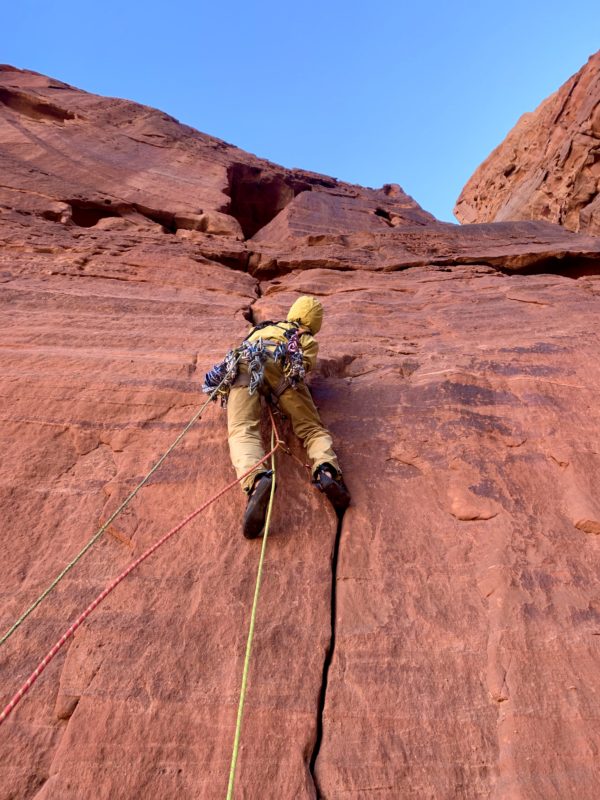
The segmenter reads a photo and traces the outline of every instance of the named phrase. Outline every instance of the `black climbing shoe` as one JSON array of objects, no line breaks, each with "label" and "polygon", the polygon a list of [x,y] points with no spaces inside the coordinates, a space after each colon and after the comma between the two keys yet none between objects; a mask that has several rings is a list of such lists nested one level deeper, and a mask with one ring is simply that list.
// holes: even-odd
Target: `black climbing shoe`
[{"label": "black climbing shoe", "polygon": [[258,476],[255,480],[253,488],[249,498],[243,521],[243,533],[246,538],[251,539],[259,537],[262,533],[264,528],[266,515],[271,491],[272,479],[272,472],[264,472]]},{"label": "black climbing shoe", "polygon": [[314,483],[327,497],[338,514],[342,513],[346,510],[350,503],[350,494],[341,476],[331,464],[325,463],[318,467],[314,477]]}]

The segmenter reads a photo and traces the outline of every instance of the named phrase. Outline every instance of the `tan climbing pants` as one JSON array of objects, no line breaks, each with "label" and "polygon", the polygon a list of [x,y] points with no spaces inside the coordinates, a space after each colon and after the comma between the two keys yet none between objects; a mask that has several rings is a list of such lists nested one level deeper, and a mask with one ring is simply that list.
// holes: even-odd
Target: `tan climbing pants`
[{"label": "tan climbing pants", "polygon": [[[247,373],[242,366],[238,379],[230,391],[228,403],[228,437],[231,459],[238,477],[245,473],[265,455],[260,432],[261,395],[257,392],[250,396],[248,389]],[[340,472],[339,464],[333,448],[331,435],[322,424],[308,388],[302,383],[295,389],[287,388],[278,396],[278,404],[284,414],[290,418],[294,432],[304,444],[314,472],[320,464],[329,463]],[[282,385],[283,373],[270,357],[265,364],[265,381],[274,393],[278,393]],[[269,464],[262,464],[246,477],[241,484],[245,491],[250,491],[256,475],[267,470]]]}]

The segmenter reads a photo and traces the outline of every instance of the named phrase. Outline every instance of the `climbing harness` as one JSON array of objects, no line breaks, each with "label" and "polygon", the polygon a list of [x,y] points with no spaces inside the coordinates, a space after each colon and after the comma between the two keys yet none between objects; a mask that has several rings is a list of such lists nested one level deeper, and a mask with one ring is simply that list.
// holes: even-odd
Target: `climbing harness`
[{"label": "climbing harness", "polygon": [[[273,416],[269,408],[272,427],[271,450],[245,473],[230,483],[201,505],[176,526],[165,534],[135,560],[100,593],[77,618],[48,652],[18,691],[14,695],[0,714],[0,725],[4,722],[64,645],[99,604],[138,566],[204,510],[255,470],[257,466],[264,463],[271,458],[274,470],[274,454],[283,444],[276,427]],[[251,619],[246,655],[236,730],[236,745],[234,749],[235,760],[237,760],[237,750],[245,697],[248,670],[260,584],[266,541],[263,539]],[[272,509],[273,491],[269,503],[265,533],[266,538]],[[235,773],[235,764],[232,759],[232,769]]]},{"label": "climbing harness", "polygon": [[275,392],[276,398],[287,388],[295,388],[305,379],[306,371],[304,366],[299,326],[296,322],[284,323],[293,327],[284,329],[285,341],[281,342],[260,337],[254,342],[248,341],[249,337],[264,328],[271,326],[281,327],[280,323],[266,321],[254,327],[238,348],[230,350],[222,361],[218,363],[206,374],[202,392],[209,394],[213,393],[213,399],[219,396],[222,408],[227,405],[229,393],[238,376],[240,364],[245,364],[249,377],[248,391],[250,395],[263,388],[265,361],[271,354],[266,345],[275,345],[272,357],[283,372],[283,380]]},{"label": "climbing harness", "polygon": [[212,391],[210,396],[207,400],[193,416],[181,432],[150,470],[119,506],[101,526],[79,552],[56,577],[52,582],[17,620],[0,639],[0,647],[9,638],[24,621],[54,589],[58,584],[91,548],[113,522],[129,504],[140,490],[158,469],[171,452],[175,449],[197,420],[201,419],[202,414],[211,401],[215,398],[221,388],[218,384]]}]

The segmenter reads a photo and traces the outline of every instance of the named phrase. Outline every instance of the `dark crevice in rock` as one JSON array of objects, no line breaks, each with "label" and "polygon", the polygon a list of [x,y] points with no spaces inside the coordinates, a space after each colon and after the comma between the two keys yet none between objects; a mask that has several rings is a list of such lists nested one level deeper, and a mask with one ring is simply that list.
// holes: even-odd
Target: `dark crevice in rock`
[{"label": "dark crevice in rock", "polygon": [[304,181],[240,163],[234,163],[227,169],[228,185],[226,192],[230,198],[229,203],[220,210],[238,220],[246,239],[253,237],[258,231],[269,223],[276,216],[302,191],[310,191],[311,185]]},{"label": "dark crevice in rock", "polygon": [[74,114],[61,108],[54,104],[17,90],[10,89],[6,87],[0,87],[0,103],[14,111],[36,121],[42,121],[63,122],[67,120],[71,120],[75,118]]},{"label": "dark crevice in rock", "polygon": [[293,267],[286,267],[279,264],[276,258],[264,258],[255,253],[250,253],[248,271],[255,277],[259,275],[262,280],[268,280],[286,275],[293,271]]},{"label": "dark crevice in rock", "polygon": [[[141,217],[151,222],[160,225],[165,233],[175,234],[177,229],[174,214],[167,211],[124,202],[119,202],[114,205],[111,199],[97,200],[76,198],[64,200],[70,205],[72,211],[71,216],[72,223],[80,227],[93,227],[101,220],[107,218],[122,218],[134,220]],[[46,214],[46,218],[53,218]]]},{"label": "dark crevice in rock", "polygon": [[[356,267],[328,259],[304,259],[289,263],[279,262],[276,257],[267,256],[255,251],[249,251],[248,272],[254,277],[267,281],[276,279],[292,273],[296,270],[308,271],[314,269],[327,269],[339,272],[357,272]],[[390,271],[407,268],[407,267],[394,265]]]},{"label": "dark crevice in rock", "polygon": [[80,701],[81,697],[79,696],[73,696],[69,697],[67,701],[63,700],[59,711],[57,711],[57,719],[61,720],[66,721],[70,720],[76,708]]},{"label": "dark crevice in rock", "polygon": [[175,223],[175,215],[170,212],[158,209],[153,209],[135,204],[131,207],[136,211],[150,221],[158,224],[162,227],[164,232],[173,234],[177,232],[177,227]]},{"label": "dark crevice in rock", "polygon": [[267,257],[256,251],[250,250],[249,254],[248,269],[249,273],[254,276],[260,275],[261,279],[266,280],[277,277],[284,273],[280,272],[276,259],[271,257]]},{"label": "dark crevice in rock", "polygon": [[42,218],[53,222],[62,222],[64,217],[63,216],[63,212],[59,211],[55,211],[49,209],[42,212],[41,215]]},{"label": "dark crevice in rock", "polygon": [[250,255],[248,252],[244,251],[237,253],[222,254],[209,251],[203,252],[201,248],[200,251],[206,258],[236,271],[248,272],[248,263]]},{"label": "dark crevice in rock", "polygon": [[600,257],[571,255],[558,256],[554,255],[538,256],[533,254],[517,258],[519,263],[511,264],[511,257],[495,256],[491,257],[458,255],[454,257],[425,258],[408,263],[390,264],[383,268],[383,273],[404,271],[410,269],[424,267],[434,267],[441,271],[446,267],[487,267],[501,274],[509,276],[542,275],[556,275],[576,279],[587,276],[600,275]]},{"label": "dark crevice in rock", "polygon": [[242,313],[243,318],[247,320],[254,327],[259,321],[256,317],[254,311],[254,304],[262,297],[263,293],[262,288],[258,280],[254,288],[255,297],[244,310]]},{"label": "dark crevice in rock", "polygon": [[551,256],[525,267],[514,269],[500,267],[496,264],[491,264],[502,273],[509,275],[531,275],[550,274],[575,279],[589,276],[600,275],[600,258],[592,258],[580,256]]},{"label": "dark crevice in rock", "polygon": [[252,326],[256,326],[256,321],[252,304],[249,304],[242,312],[242,317],[252,325]]},{"label": "dark crevice in rock", "polygon": [[375,215],[382,218],[389,226],[393,227],[392,218],[390,212],[385,209],[378,207],[374,213]]},{"label": "dark crevice in rock", "polygon": [[[34,800],[39,797],[42,792],[44,786],[50,778],[49,774],[41,775],[37,773],[32,774],[27,783],[26,796],[30,797]],[[8,797],[14,797],[14,795],[8,795]]]},{"label": "dark crevice in rock", "polygon": [[[71,206],[71,221],[76,225],[80,227],[94,227],[101,219],[119,217],[122,215],[110,206],[110,203],[103,204],[93,201],[77,199],[70,199],[65,201]],[[45,218],[52,219],[47,213]]]},{"label": "dark crevice in rock", "polygon": [[321,795],[315,775],[315,769],[323,738],[323,717],[326,701],[329,673],[335,649],[336,631],[337,578],[338,561],[344,513],[341,513],[338,517],[337,531],[333,547],[331,566],[332,574],[330,612],[330,641],[325,653],[320,691],[318,700],[316,737],[309,764],[309,769],[315,788],[317,800]]},{"label": "dark crevice in rock", "polygon": [[[314,173],[310,173],[302,172],[302,179],[312,186],[318,186],[331,189],[339,188],[339,184],[337,178],[331,178]],[[343,187],[346,191],[338,193],[341,196],[345,196],[352,191],[348,192],[347,187]],[[296,174],[297,174],[297,171],[292,171]]]}]

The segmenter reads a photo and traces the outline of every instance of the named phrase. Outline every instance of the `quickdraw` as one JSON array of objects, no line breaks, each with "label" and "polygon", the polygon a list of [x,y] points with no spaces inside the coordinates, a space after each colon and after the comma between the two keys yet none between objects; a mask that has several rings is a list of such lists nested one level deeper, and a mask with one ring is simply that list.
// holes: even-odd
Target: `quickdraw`
[{"label": "quickdraw", "polygon": [[274,358],[281,368],[291,387],[295,389],[305,378],[306,372],[304,365],[302,349],[300,341],[300,333],[297,327],[284,332],[287,342],[280,343],[275,350],[274,354]]},{"label": "quickdraw", "polygon": [[261,338],[256,341],[252,343],[245,340],[238,348],[229,351],[223,360],[214,366],[205,376],[202,392],[206,394],[214,394],[212,399],[216,400],[219,396],[222,408],[226,406],[230,390],[238,375],[240,361],[247,366],[250,380],[249,387],[249,393],[254,394],[264,381],[264,363],[268,353]]},{"label": "quickdraw", "polygon": [[[219,396],[222,408],[227,405],[230,390],[238,376],[240,363],[245,364],[249,375],[249,383],[248,390],[251,395],[260,390],[264,382],[264,371],[266,358],[271,355],[262,338],[250,343],[247,337],[238,348],[230,350],[222,361],[216,364],[205,376],[202,392],[206,394],[212,394],[215,401]],[[306,371],[304,366],[299,327],[296,323],[290,323],[294,326],[284,331],[286,341],[278,344],[272,354],[273,359],[280,366],[289,387],[295,389],[305,379]],[[249,336],[260,329],[277,323],[265,322],[254,328]]]}]

